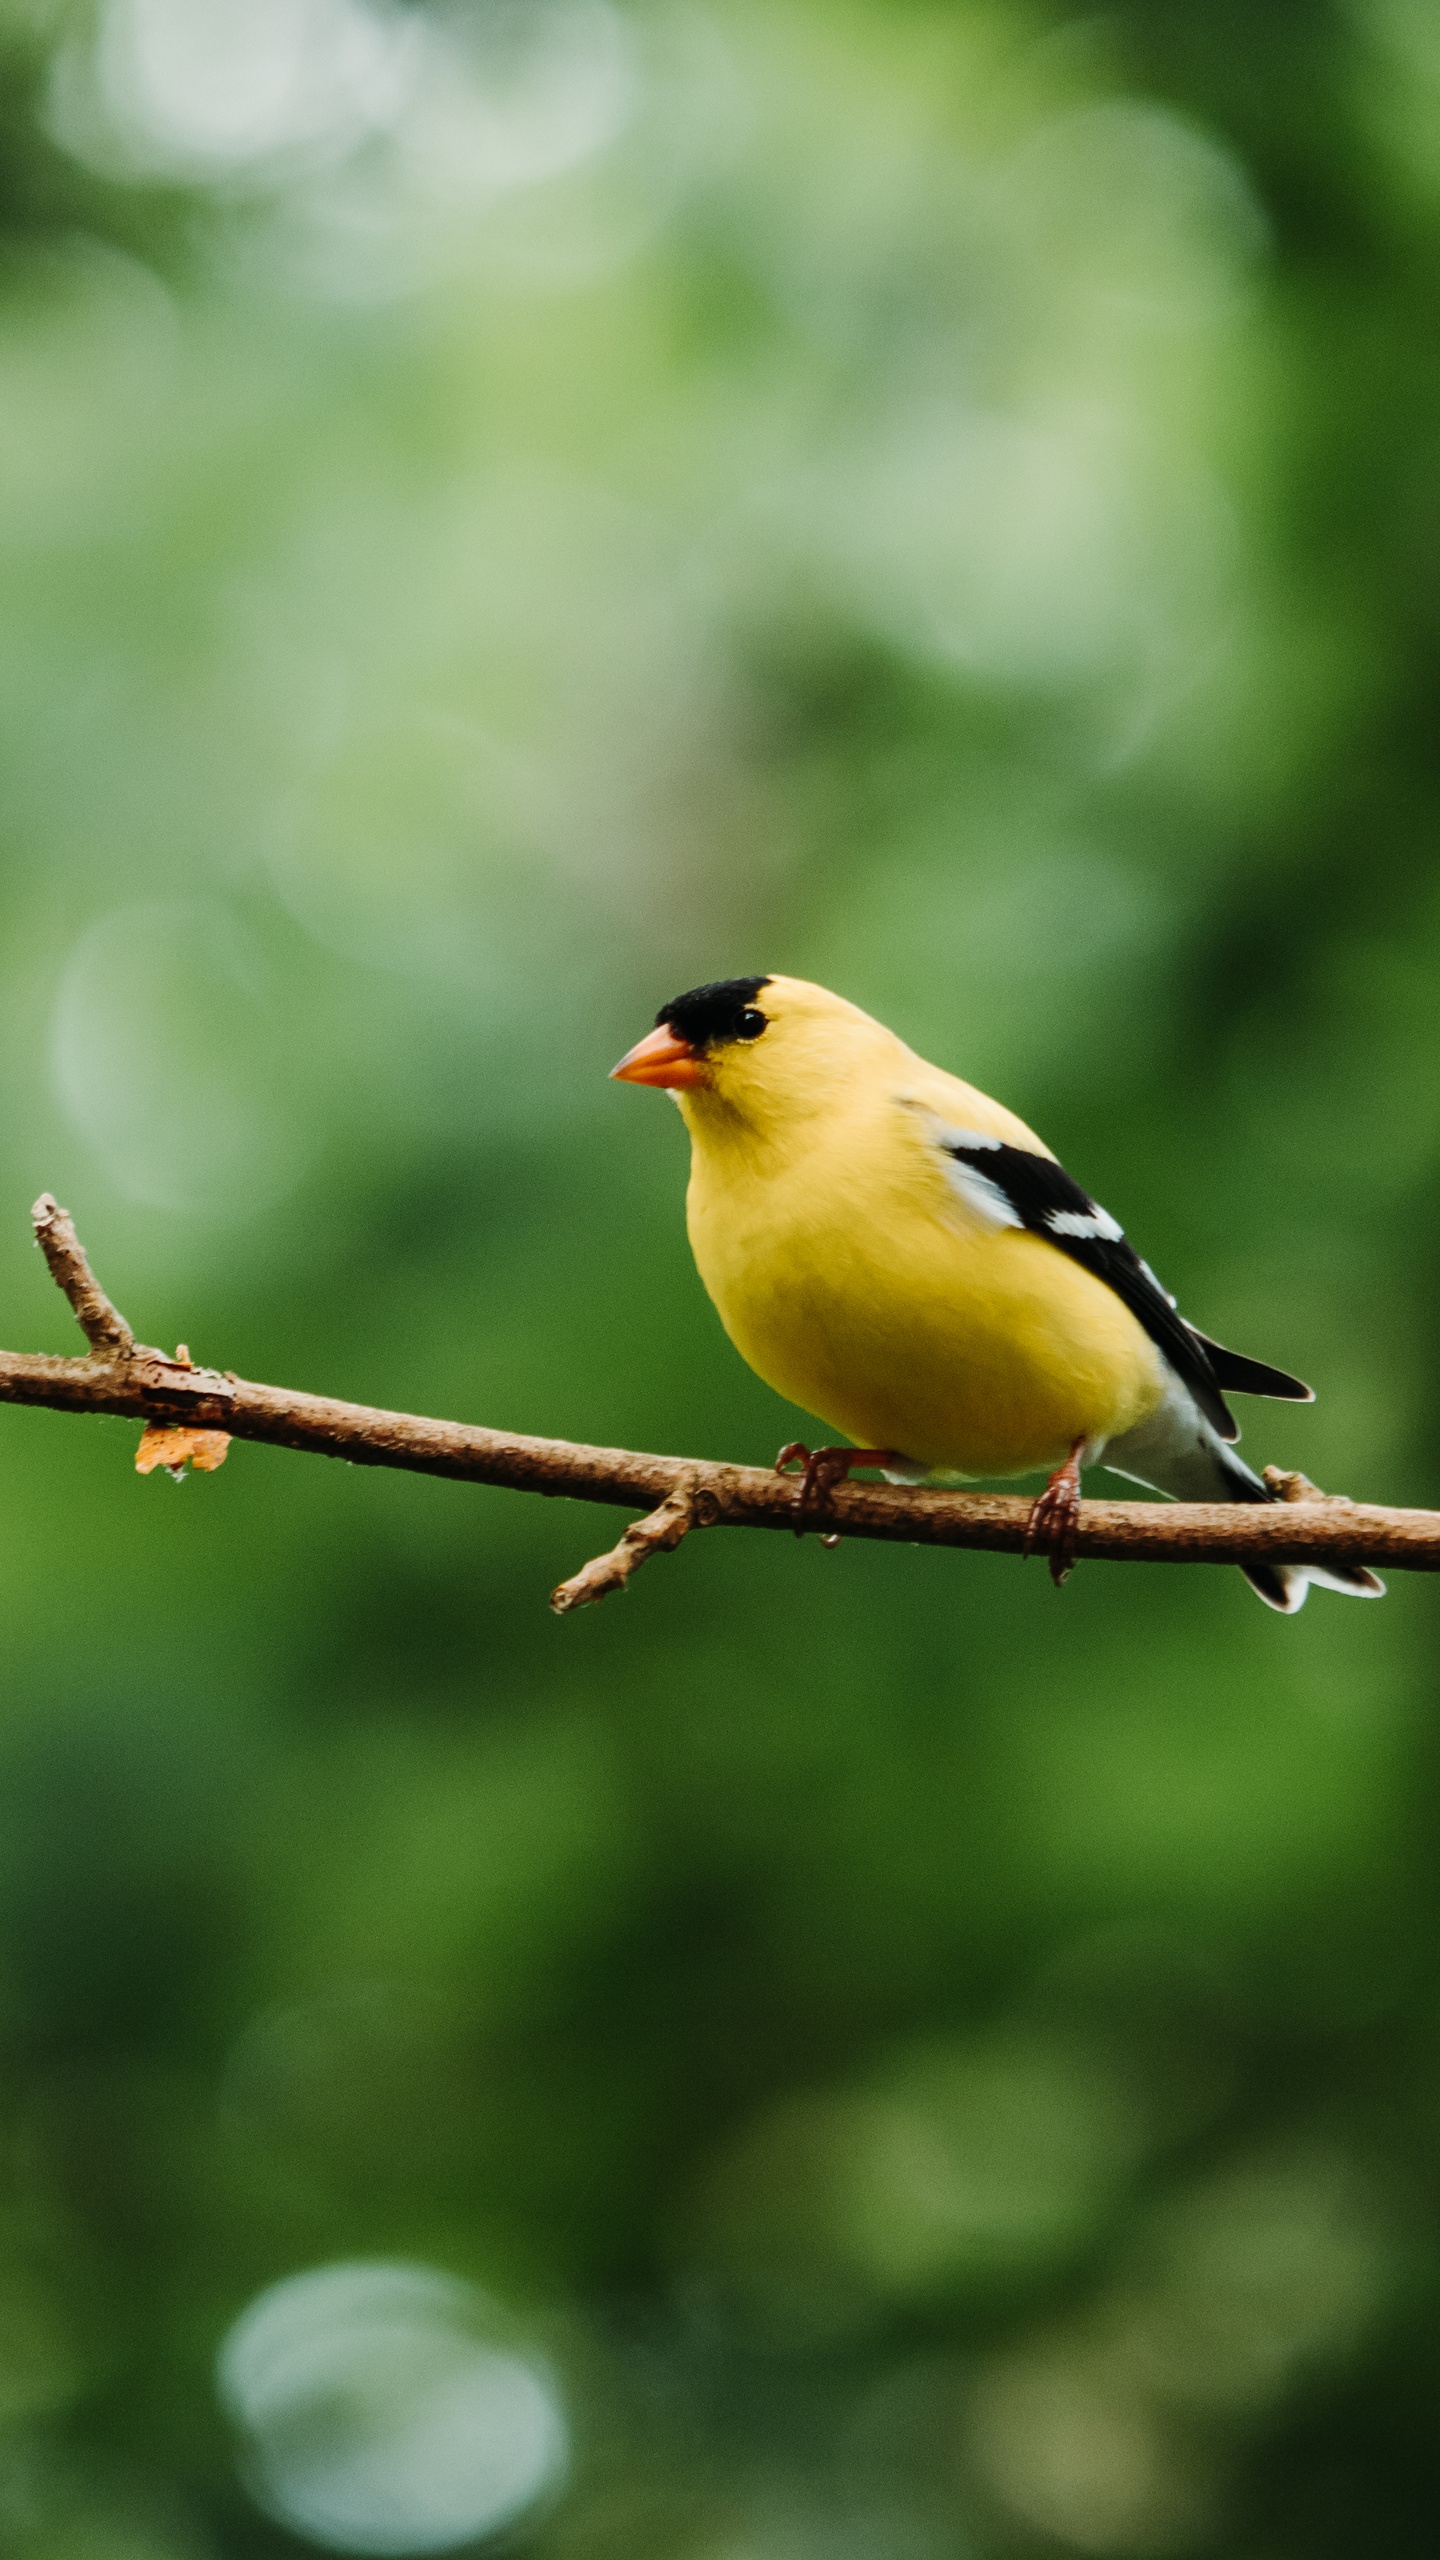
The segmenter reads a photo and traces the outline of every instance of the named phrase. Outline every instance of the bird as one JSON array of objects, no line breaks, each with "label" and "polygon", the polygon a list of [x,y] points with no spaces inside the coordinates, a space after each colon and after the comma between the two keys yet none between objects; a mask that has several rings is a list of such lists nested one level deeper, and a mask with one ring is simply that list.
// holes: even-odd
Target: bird
[{"label": "bird", "polygon": [[[1025,1552],[1044,1551],[1057,1584],[1073,1565],[1082,1469],[1096,1463],[1150,1489],[1190,1501],[1264,1503],[1282,1496],[1237,1455],[1231,1392],[1309,1403],[1314,1391],[1289,1373],[1221,1346],[1189,1323],[1113,1217],[1083,1190],[1023,1121],[997,1101],[924,1059],[862,1008],[812,982],[772,973],[698,985],[660,1007],[654,1027],[610,1071],[620,1081],[669,1090],[691,1136],[686,1225],[701,1279],[735,1348],[771,1388],[846,1437],[844,1446],[786,1445],[776,1464],[804,1468],[797,1515],[806,1524],[854,1466],[876,1466],[894,1482],[948,1482],[1047,1474],[1029,1517]],[[1273,1610],[1296,1613],[1313,1583],[1356,1596],[1380,1596],[1385,1586],[1366,1567],[1242,1563],[1249,1584]]]}]

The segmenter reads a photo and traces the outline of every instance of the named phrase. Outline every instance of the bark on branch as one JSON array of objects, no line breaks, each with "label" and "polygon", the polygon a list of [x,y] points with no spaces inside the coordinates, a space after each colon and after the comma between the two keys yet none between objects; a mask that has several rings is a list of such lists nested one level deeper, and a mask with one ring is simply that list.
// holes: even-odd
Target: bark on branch
[{"label": "bark on branch", "polygon": [[48,1193],[41,1193],[31,1211],[36,1237],[54,1279],[67,1298],[95,1354],[126,1358],[136,1350],[134,1332],[95,1279],[69,1213]]},{"label": "bark on branch", "polygon": [[[68,1358],[0,1351],[0,1401],[132,1418],[148,1426],[217,1433],[372,1465],[646,1511],[613,1548],[558,1587],[551,1604],[563,1614],[624,1586],[637,1566],[700,1527],[796,1530],[799,1481],[769,1469],[664,1456],[522,1435],[366,1406],[244,1380],[139,1343],[95,1278],[68,1214],[46,1193],[32,1211],[38,1241],[92,1348],[88,1357]],[[1082,1502],[1075,1549],[1078,1559],[1174,1563],[1364,1564],[1377,1568],[1440,1571],[1440,1511],[1380,1507],[1321,1495],[1304,1477],[1271,1474],[1284,1499],[1267,1508],[1135,1501]],[[832,1488],[806,1515],[805,1526],[841,1537],[1021,1553],[1031,1507],[1029,1497],[916,1489],[852,1481]]]}]

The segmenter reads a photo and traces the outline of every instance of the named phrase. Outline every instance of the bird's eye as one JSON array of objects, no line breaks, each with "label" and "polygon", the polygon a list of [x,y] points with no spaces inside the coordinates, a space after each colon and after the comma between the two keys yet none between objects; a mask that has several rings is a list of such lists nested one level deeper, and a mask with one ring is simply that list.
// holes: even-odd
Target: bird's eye
[{"label": "bird's eye", "polygon": [[736,1028],[737,1036],[742,1039],[751,1040],[758,1038],[767,1026],[767,1018],[758,1008],[750,1007],[741,1011]]}]

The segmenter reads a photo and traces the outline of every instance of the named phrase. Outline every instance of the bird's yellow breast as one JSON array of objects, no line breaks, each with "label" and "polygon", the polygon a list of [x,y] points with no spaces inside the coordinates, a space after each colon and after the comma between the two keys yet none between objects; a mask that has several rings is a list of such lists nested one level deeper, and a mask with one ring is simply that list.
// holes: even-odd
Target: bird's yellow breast
[{"label": "bird's yellow breast", "polygon": [[[1040,1236],[982,1221],[950,1188],[926,1096],[882,1090],[835,1126],[818,1119],[778,1142],[712,1113],[687,1111],[694,1144],[686,1215],[698,1268],[731,1339],[752,1367],[781,1394],[861,1445],[891,1448],[935,1472],[1000,1477],[1058,1465],[1076,1441],[1114,1438],[1157,1407],[1165,1376],[1149,1336],[1110,1288]],[[1012,1141],[1019,1124],[967,1088],[937,1077],[952,1121],[961,1095],[966,1125],[992,1126]]]}]

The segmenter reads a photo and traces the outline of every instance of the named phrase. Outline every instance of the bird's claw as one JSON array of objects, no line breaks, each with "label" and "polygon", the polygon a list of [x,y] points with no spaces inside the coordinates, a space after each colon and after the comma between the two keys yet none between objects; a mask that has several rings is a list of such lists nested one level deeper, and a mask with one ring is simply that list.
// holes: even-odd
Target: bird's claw
[{"label": "bird's claw", "polygon": [[[803,1470],[798,1493],[795,1535],[803,1537],[813,1524],[816,1512],[823,1516],[835,1487],[847,1481],[856,1466],[901,1464],[898,1454],[890,1449],[873,1449],[842,1445],[823,1447],[812,1452],[803,1442],[786,1443],[777,1456],[776,1471],[783,1474],[798,1464]],[[821,1543],[830,1548],[841,1542],[838,1530],[823,1534]]]},{"label": "bird's claw", "polygon": [[1077,1450],[1055,1474],[1033,1503],[1027,1525],[1022,1553],[1025,1558],[1038,1551],[1046,1552],[1051,1578],[1058,1589],[1074,1569],[1081,1493]]},{"label": "bird's claw", "polygon": [[[786,1443],[777,1456],[776,1471],[785,1474],[798,1464],[802,1470],[796,1506],[796,1537],[803,1537],[817,1510],[823,1512],[834,1486],[848,1477],[854,1453],[845,1447],[826,1447],[811,1451],[805,1443]],[[830,1532],[822,1538],[823,1545],[834,1546],[840,1542],[838,1532]]]}]

